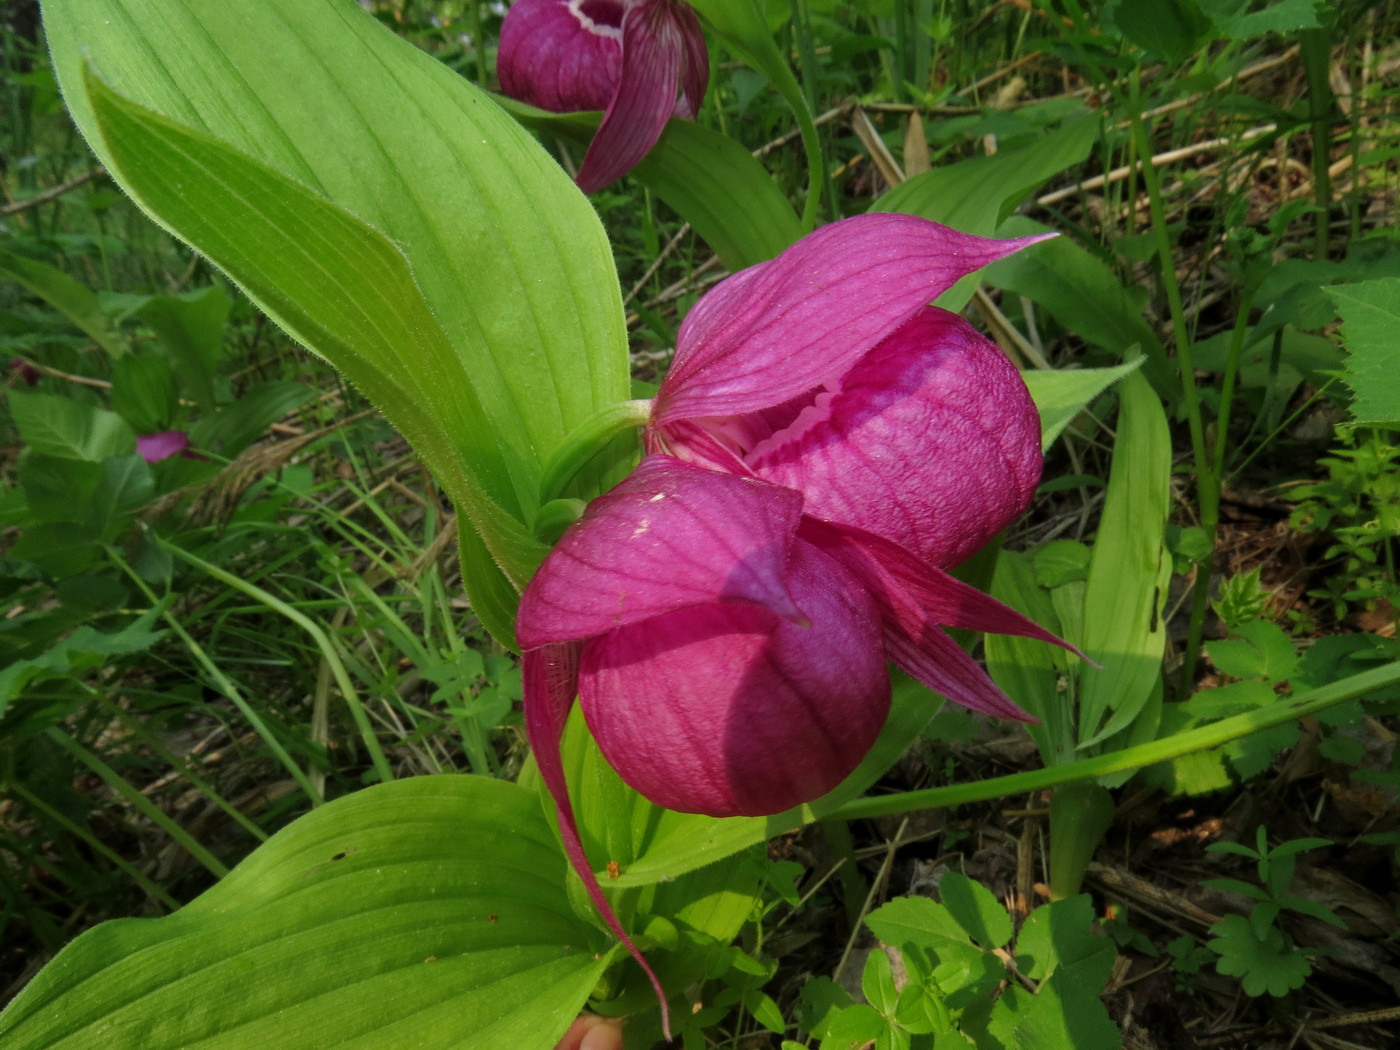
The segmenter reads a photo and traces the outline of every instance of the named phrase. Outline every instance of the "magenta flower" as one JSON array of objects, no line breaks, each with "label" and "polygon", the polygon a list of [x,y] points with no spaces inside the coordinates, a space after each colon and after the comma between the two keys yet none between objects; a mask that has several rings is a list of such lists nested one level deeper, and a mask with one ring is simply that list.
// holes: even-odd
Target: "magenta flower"
[{"label": "magenta flower", "polygon": [[526,724],[542,775],[558,804],[566,846],[611,928],[630,946],[596,884],[578,840],[560,758],[559,737],[576,693],[603,754],[625,781],[660,806],[721,816],[777,813],[830,791],[854,769],[882,729],[890,701],[886,659],[956,703],[1001,717],[1028,719],[947,634],[945,626],[1021,635],[1064,645],[1028,619],[946,574],[1027,508],[1040,475],[1039,417],[1021,378],[997,348],[954,314],[926,305],[959,278],[1038,239],[992,242],[905,215],[868,215],[827,226],[769,262],[736,274],[701,299],[681,326],[674,365],[659,390],[646,436],[648,455],[630,477],[591,504],[547,558],[523,596],[516,627],[524,655]]},{"label": "magenta flower", "polygon": [[517,0],[508,11],[502,27],[498,56],[498,74],[504,94],[552,112],[604,110],[604,116],[576,179],[582,191],[591,193],[611,183],[636,165],[658,140],[670,116],[691,119],[696,115],[707,87],[709,67],[705,41],[695,12],[681,0]]},{"label": "magenta flower", "polygon": [[136,440],[137,452],[147,463],[153,464],[179,454],[188,457],[194,456],[188,451],[189,439],[187,432],[179,430],[170,430],[147,435],[139,435]]}]

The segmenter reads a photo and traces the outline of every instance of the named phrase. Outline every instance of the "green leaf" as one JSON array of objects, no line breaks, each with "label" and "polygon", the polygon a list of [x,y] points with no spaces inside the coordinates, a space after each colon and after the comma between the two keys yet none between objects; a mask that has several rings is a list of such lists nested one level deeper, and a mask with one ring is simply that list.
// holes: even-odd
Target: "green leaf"
[{"label": "green leaf", "polygon": [[135,436],[130,427],[116,414],[60,395],[11,390],[8,394],[11,414],[21,438],[33,453],[54,457],[99,462],[109,456],[129,454],[136,449]]},{"label": "green leaf", "polygon": [[42,971],[0,1016],[0,1040],[8,1050],[163,1050],[196,1045],[213,1050],[267,1046],[287,1050],[369,1050],[386,1047],[546,1050],[561,1036],[612,958],[604,937],[573,913],[563,889],[566,863],[532,793],[507,783],[467,775],[401,779],[337,800],[298,820],[260,847],[221,882],[181,910],[164,918],[110,921],[81,936]]},{"label": "green leaf", "polygon": [[1042,430],[1042,449],[1047,450],[1067,425],[1106,389],[1140,367],[1144,359],[1139,358],[1117,367],[1100,369],[1042,370],[1023,372],[1022,376],[1040,413]]},{"label": "green leaf", "polygon": [[958,872],[950,871],[943,876],[939,888],[943,903],[958,923],[981,946],[988,949],[1001,948],[1010,941],[1014,928],[1006,910],[986,887]]},{"label": "green leaf", "polygon": [[1211,25],[1194,0],[1153,0],[1149,3],[1142,3],[1137,0],[1115,0],[1104,7],[1102,20],[1149,54],[1174,65],[1182,61],[1204,42]]},{"label": "green leaf", "polygon": [[876,947],[868,954],[862,977],[862,990],[869,1004],[887,1017],[893,1016],[898,1002],[899,993],[895,986],[892,964],[889,957],[883,949]]},{"label": "green leaf", "polygon": [[173,362],[180,381],[194,401],[207,413],[215,408],[214,376],[216,364],[223,348],[224,329],[231,311],[232,301],[224,286],[216,284],[176,296],[151,296],[135,309],[136,315],[151,328],[161,346]]},{"label": "green leaf", "polygon": [[1298,657],[1292,642],[1283,630],[1271,622],[1259,620],[1240,625],[1231,639],[1207,643],[1206,649],[1215,667],[1224,674],[1234,678],[1263,678],[1271,684],[1277,684],[1290,678],[1298,664]]},{"label": "green leaf", "polygon": [[274,381],[250,387],[236,400],[222,407],[217,413],[204,416],[189,428],[191,444],[197,449],[207,451],[223,457],[234,458],[255,441],[264,438],[272,425],[311,400],[317,392],[304,383],[293,381]]},{"label": "green leaf", "polygon": [[967,232],[989,237],[1011,210],[1026,200],[1042,183],[1085,160],[1099,135],[1099,118],[1087,112],[1065,121],[1061,128],[1037,138],[1031,145],[999,151],[995,154],[947,164],[908,179],[876,200],[869,210],[873,212],[896,212],[921,216]]},{"label": "green leaf", "polygon": [[[802,234],[800,222],[785,196],[761,164],[736,141],[688,120],[672,120],[645,159],[630,173],[674,209],[716,253],[726,268],[735,271],[772,258],[796,241]],[[504,98],[500,103],[526,126],[586,146],[596,131],[601,115],[594,113],[553,114]]]},{"label": "green leaf", "polygon": [[1122,380],[1117,439],[1105,502],[1094,544],[1084,596],[1082,650],[1102,668],[1085,668],[1080,676],[1079,749],[1094,747],[1132,724],[1148,706],[1155,688],[1160,686],[1165,638],[1164,610],[1172,562],[1164,543],[1167,518],[1171,508],[1171,442],[1162,405],[1140,372]]},{"label": "green leaf", "polygon": [[114,358],[119,358],[129,350],[126,341],[114,328],[99,302],[97,295],[59,269],[0,248],[0,275],[15,281],[56,308],[76,326]]},{"label": "green leaf", "polygon": [[924,897],[898,897],[879,907],[867,917],[866,923],[882,943],[897,946],[913,944],[938,954],[952,944],[961,946],[969,943],[969,933],[946,905]]},{"label": "green leaf", "polygon": [[1088,972],[1081,969],[1076,971],[1101,986],[1110,976],[1116,952],[1111,940],[1094,932],[1094,905],[1088,894],[1079,894],[1036,908],[1027,918],[1017,936],[1015,954],[1018,971],[1036,981],[1046,980],[1061,967],[1090,963],[1094,971]]},{"label": "green leaf", "polygon": [[1214,24],[1223,38],[1242,41],[1272,33],[1290,33],[1303,29],[1320,28],[1319,13],[1320,6],[1318,0],[1270,0],[1259,10],[1250,13],[1251,0],[1214,0],[1204,6],[1204,13]]},{"label": "green leaf", "polygon": [[[1060,237],[1038,244],[1035,251],[1019,252],[988,267],[982,278],[989,284],[1029,298],[1064,328],[1086,342],[1108,351],[1116,358],[1129,359],[1134,345],[1147,357],[1147,376],[1159,392],[1168,393],[1176,382],[1164,348],[1154,328],[1143,318],[1147,295],[1141,287],[1125,287],[1108,264],[1069,237]],[[996,230],[999,236],[1017,237],[1046,232],[1049,228],[1016,215]]]},{"label": "green leaf", "polygon": [[1342,318],[1342,340],[1348,352],[1344,380],[1354,391],[1351,413],[1358,424],[1400,429],[1400,378],[1395,369],[1395,332],[1400,329],[1400,278],[1387,278],[1325,289]]},{"label": "green leaf", "polygon": [[[544,552],[519,523],[533,515],[542,465],[565,434],[597,410],[628,397],[627,347],[618,286],[605,233],[585,199],[530,137],[469,83],[353,6],[334,0],[253,0],[233,6],[176,0],[47,0],[43,8],[58,75],[77,122],[118,181],[160,222],[207,254],[293,335],[344,371],[408,438],[476,529],[514,587],[522,586]],[[82,75],[85,58],[115,90]]]},{"label": "green leaf", "polygon": [[179,412],[178,395],[174,374],[169,364],[160,357],[138,354],[128,354],[116,362],[113,369],[112,408],[139,434],[151,434],[171,429]]},{"label": "green leaf", "polygon": [[1302,986],[1311,972],[1311,966],[1303,955],[1290,948],[1283,932],[1275,927],[1268,928],[1263,939],[1256,936],[1247,917],[1230,914],[1210,928],[1215,936],[1206,946],[1218,954],[1217,970],[1223,975],[1240,977],[1246,994],[1256,997],[1265,994],[1281,997]]}]

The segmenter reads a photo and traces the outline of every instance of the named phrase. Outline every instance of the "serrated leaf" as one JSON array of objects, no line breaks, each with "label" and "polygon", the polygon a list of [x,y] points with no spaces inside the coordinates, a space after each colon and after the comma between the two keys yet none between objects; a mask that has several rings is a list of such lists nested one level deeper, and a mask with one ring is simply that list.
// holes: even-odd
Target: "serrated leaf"
[{"label": "serrated leaf", "polygon": [[937,952],[948,943],[967,944],[970,939],[969,934],[946,906],[925,897],[897,897],[872,912],[866,919],[866,923],[881,942],[895,946],[914,944]]},{"label": "serrated leaf", "polygon": [[135,436],[130,427],[115,413],[61,395],[10,390],[8,394],[11,415],[22,439],[31,451],[42,455],[95,462],[99,462],[109,456],[124,455],[135,451]]},{"label": "serrated leaf", "polygon": [[1063,965],[1081,967],[1088,962],[1089,968],[1075,971],[1101,986],[1108,978],[1116,954],[1112,940],[1093,932],[1094,911],[1092,899],[1085,893],[1037,907],[1027,918],[1017,936],[1015,951],[1017,970],[1036,981],[1046,980]]},{"label": "serrated leaf", "polygon": [[1396,368],[1395,332],[1400,329],[1400,278],[1387,278],[1327,288],[1326,292],[1342,318],[1342,341],[1348,352],[1343,379],[1355,394],[1350,413],[1359,424],[1393,428],[1400,427],[1400,374]]},{"label": "serrated leaf", "polygon": [[1216,935],[1206,946],[1218,954],[1217,969],[1223,975],[1240,977],[1246,993],[1255,997],[1265,994],[1281,997],[1302,986],[1311,971],[1311,966],[1303,955],[1289,948],[1284,934],[1275,927],[1270,927],[1263,939],[1256,937],[1248,919],[1240,915],[1229,915],[1210,928]]},{"label": "serrated leaf", "polygon": [[170,1050],[195,1044],[214,1050],[276,1045],[281,1050],[362,1050],[390,1046],[437,1050],[469,1045],[475,1050],[548,1050],[576,1014],[611,958],[601,934],[573,913],[563,889],[566,863],[532,793],[507,783],[467,775],[403,779],[342,798],[306,815],[265,843],[214,888],[171,916],[104,923],[70,945],[0,1014],[0,1040],[8,1050],[55,1050],[100,1045],[106,1050]]},{"label": "serrated leaf", "polygon": [[1011,940],[1014,928],[1009,914],[987,887],[959,872],[951,871],[943,876],[939,884],[939,890],[943,903],[958,924],[981,946],[988,949],[1001,948]]}]

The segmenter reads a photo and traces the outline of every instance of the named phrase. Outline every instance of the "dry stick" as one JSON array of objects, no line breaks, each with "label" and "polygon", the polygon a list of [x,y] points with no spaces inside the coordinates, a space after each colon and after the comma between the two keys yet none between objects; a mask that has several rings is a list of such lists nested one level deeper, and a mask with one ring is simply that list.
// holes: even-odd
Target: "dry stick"
[{"label": "dry stick", "polygon": [[106,169],[100,166],[69,181],[50,188],[33,197],[17,201],[0,207],[0,218],[5,218],[50,202],[90,181],[107,174]]},{"label": "dry stick", "polygon": [[[1236,137],[1222,137],[1153,155],[1150,159],[1152,167],[1158,168],[1195,155],[1233,146],[1242,146],[1276,131],[1278,127],[1272,123],[1253,128]],[[1116,168],[1105,175],[1100,175],[1036,198],[1035,203],[1042,206],[1048,206],[1082,192],[1101,188],[1106,185],[1120,181],[1143,170],[1143,162],[1139,161],[1135,164]]]}]

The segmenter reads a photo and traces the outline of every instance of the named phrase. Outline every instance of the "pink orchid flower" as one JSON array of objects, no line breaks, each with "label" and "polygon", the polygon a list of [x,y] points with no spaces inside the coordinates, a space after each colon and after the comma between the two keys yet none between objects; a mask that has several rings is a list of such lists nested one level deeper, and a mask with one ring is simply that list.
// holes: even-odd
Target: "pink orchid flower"
[{"label": "pink orchid flower", "polygon": [[194,456],[188,451],[189,439],[187,432],[179,430],[171,430],[152,434],[138,436],[136,440],[137,452],[146,462],[152,464],[162,461],[178,454],[188,457]]},{"label": "pink orchid flower", "polygon": [[627,783],[661,806],[719,816],[775,814],[825,794],[851,773],[875,741],[890,708],[886,659],[955,703],[1004,718],[1030,719],[942,629],[958,627],[1064,643],[1018,613],[947,574],[1028,507],[1041,470],[1039,415],[1020,376],[999,350],[956,315],[927,305],[960,278],[1040,238],[993,242],[906,215],[866,215],[827,226],[772,260],[730,277],[696,304],[681,327],[674,364],[657,394],[646,435],[647,456],[631,476],[591,504],[555,547],[523,595],[516,627],[524,658],[526,724],[544,781],[558,804],[565,846],[608,925],[637,956],[604,898],[581,847],[562,769],[560,738],[576,693],[602,753]]},{"label": "pink orchid flower", "polygon": [[603,119],[578,173],[577,185],[589,194],[616,180],[641,161],[656,142],[670,117],[695,118],[709,82],[708,53],[695,11],[680,0],[516,0],[503,22],[498,53],[498,74],[504,94],[554,113],[604,109]]}]

